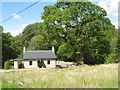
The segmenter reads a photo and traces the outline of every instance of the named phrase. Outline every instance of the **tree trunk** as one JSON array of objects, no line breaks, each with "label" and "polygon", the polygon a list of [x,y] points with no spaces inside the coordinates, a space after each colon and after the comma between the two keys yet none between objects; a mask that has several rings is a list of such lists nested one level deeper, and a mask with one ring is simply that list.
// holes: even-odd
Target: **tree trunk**
[{"label": "tree trunk", "polygon": [[79,65],[83,65],[84,63],[84,56],[83,58],[82,54],[78,54],[77,57],[77,61],[76,59],[77,67]]}]

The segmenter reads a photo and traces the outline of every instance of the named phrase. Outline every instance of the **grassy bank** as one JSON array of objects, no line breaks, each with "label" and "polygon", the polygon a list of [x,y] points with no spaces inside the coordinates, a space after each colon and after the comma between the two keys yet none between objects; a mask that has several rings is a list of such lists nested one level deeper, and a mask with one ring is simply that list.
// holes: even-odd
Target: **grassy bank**
[{"label": "grassy bank", "polygon": [[[61,69],[44,69],[36,70],[18,71],[2,73],[2,79],[1,77],[2,83],[2,88],[117,88],[118,86],[118,64],[108,64],[104,65],[88,66],[85,66],[87,65],[77,67],[73,67]],[[19,85],[18,82],[20,82],[24,85]]]}]

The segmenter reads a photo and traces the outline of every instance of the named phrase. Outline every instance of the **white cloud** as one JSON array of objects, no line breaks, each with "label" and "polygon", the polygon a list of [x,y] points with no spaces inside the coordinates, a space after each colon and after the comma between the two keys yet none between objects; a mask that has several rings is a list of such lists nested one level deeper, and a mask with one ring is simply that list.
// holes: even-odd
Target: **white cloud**
[{"label": "white cloud", "polygon": [[97,4],[106,10],[108,14],[109,14],[113,16],[118,16],[118,3],[120,0],[103,0],[105,1],[101,1]]},{"label": "white cloud", "polygon": [[109,8],[108,7],[106,1],[101,1],[97,4],[106,10],[107,12]]},{"label": "white cloud", "polygon": [[[10,32],[13,37],[14,35],[14,37],[18,35],[23,32],[24,28],[29,24],[23,24],[19,25],[16,29],[8,29],[10,30],[5,29],[4,33],[5,32]],[[7,27],[3,27],[5,28]]]},{"label": "white cloud", "polygon": [[116,21],[111,23],[116,26],[114,27],[117,28],[118,28],[118,3],[120,0],[105,0],[103,1],[99,1],[98,5],[105,9],[106,10],[108,15],[112,17],[110,17],[112,22],[112,20]]},{"label": "white cloud", "polygon": [[115,28],[118,29],[118,22],[114,22],[111,24],[115,25]]},{"label": "white cloud", "polygon": [[21,24],[19,27],[18,25],[19,29],[19,30],[23,30],[28,24]]},{"label": "white cloud", "polygon": [[20,15],[15,13],[11,15],[15,17],[12,18],[19,19],[21,18],[21,16],[18,16]]},{"label": "white cloud", "polygon": [[10,32],[13,37],[14,35],[14,37],[20,34],[22,32],[18,30],[7,30],[9,31],[4,31],[5,33]]}]

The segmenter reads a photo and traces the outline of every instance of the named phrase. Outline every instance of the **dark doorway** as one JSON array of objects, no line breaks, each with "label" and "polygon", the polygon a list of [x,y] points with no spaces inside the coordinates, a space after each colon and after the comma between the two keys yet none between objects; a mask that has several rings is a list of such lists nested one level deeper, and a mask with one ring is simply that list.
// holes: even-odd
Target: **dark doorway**
[{"label": "dark doorway", "polygon": [[41,60],[42,66],[44,68],[46,68],[46,66],[43,60]]},{"label": "dark doorway", "polygon": [[46,66],[43,60],[39,60],[38,63],[38,67],[41,68],[46,68]]},{"label": "dark doorway", "polygon": [[38,67],[41,68],[42,68],[42,64],[40,59],[38,62]]}]

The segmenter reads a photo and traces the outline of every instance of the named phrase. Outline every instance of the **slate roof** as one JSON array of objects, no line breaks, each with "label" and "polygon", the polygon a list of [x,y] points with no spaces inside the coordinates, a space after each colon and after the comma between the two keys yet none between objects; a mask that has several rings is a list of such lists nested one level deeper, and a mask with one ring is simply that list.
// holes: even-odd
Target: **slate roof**
[{"label": "slate roof", "polygon": [[28,51],[24,52],[23,58],[25,59],[29,59],[42,58],[58,58],[54,55],[56,54],[51,50],[42,50],[40,51]]}]

